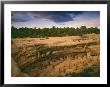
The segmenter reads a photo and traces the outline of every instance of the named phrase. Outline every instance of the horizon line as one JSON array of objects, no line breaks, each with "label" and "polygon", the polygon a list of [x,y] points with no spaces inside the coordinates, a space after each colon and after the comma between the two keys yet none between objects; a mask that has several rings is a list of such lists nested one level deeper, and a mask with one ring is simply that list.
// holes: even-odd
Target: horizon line
[{"label": "horizon line", "polygon": [[[56,26],[52,26],[52,27],[44,27],[44,28],[52,28],[55,27],[55,28],[75,28],[76,29],[76,28],[81,28],[82,26],[79,27],[76,27],[76,28],[75,27],[56,27]],[[43,28],[37,27],[35,26],[35,27],[15,27],[15,26],[11,26],[11,27],[15,27],[15,28],[35,28],[38,29],[38,28],[43,29]],[[87,27],[87,26],[85,26],[86,28],[97,28],[94,26],[93,27]],[[98,29],[100,29],[99,26],[97,26]],[[84,26],[84,25],[83,25]]]}]

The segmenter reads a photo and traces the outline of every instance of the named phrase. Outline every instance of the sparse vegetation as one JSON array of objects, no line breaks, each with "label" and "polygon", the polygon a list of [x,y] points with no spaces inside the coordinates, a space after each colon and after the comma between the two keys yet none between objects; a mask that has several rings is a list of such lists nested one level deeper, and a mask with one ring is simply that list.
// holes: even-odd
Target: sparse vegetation
[{"label": "sparse vegetation", "polygon": [[68,73],[64,76],[75,77],[99,77],[100,76],[100,72],[99,68],[96,72],[95,70],[94,72],[95,68],[91,68],[92,66],[91,67],[86,69],[79,73],[74,73],[76,72],[72,73]]}]

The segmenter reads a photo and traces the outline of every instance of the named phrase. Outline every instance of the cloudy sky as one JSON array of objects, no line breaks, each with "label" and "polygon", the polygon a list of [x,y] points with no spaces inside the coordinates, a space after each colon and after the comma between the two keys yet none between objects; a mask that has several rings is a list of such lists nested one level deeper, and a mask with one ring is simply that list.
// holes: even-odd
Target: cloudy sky
[{"label": "cloudy sky", "polygon": [[100,12],[98,11],[12,11],[11,14],[11,22],[12,26],[19,28],[20,27],[33,27],[31,28],[35,27],[40,28],[49,27],[49,28],[53,26],[60,27],[79,27],[83,25],[87,26],[88,27],[99,27],[100,25]]}]

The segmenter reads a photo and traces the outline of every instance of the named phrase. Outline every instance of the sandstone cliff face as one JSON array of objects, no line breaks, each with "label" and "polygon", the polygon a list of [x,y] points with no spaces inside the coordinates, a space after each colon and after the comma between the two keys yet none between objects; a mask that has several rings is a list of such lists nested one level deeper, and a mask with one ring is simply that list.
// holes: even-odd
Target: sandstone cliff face
[{"label": "sandstone cliff face", "polygon": [[12,57],[11,62],[11,76],[15,77],[26,76],[30,76],[28,74],[21,72],[21,71],[18,65],[14,60]]}]

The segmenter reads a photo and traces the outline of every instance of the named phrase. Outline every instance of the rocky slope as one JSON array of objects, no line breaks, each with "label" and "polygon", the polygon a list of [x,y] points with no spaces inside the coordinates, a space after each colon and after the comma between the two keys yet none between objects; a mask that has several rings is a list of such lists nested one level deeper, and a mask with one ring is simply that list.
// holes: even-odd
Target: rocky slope
[{"label": "rocky slope", "polygon": [[[49,37],[48,39],[44,38],[24,38],[12,39],[12,76],[70,76],[70,73],[80,73],[87,69],[92,68],[93,71],[91,72],[99,72],[100,70],[100,40],[99,35],[93,34],[89,35],[77,36],[59,37]],[[95,76],[97,75],[92,75]]]}]

